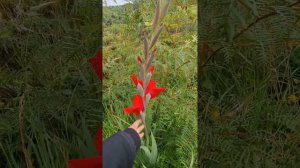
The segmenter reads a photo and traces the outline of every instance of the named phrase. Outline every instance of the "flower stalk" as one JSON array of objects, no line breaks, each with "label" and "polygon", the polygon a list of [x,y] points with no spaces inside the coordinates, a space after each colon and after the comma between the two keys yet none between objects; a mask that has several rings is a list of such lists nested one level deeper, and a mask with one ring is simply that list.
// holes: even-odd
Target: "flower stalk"
[{"label": "flower stalk", "polygon": [[158,0],[157,5],[155,11],[155,15],[153,19],[152,26],[152,33],[153,31],[150,42],[148,36],[146,32],[143,33],[144,53],[144,60],[140,56],[136,57],[139,64],[140,69],[139,73],[140,81],[134,73],[131,77],[136,86],[139,95],[135,95],[133,99],[133,106],[128,108],[124,108],[124,112],[127,114],[134,113],[135,115],[140,117],[145,125],[146,126],[145,122],[146,118],[146,109],[148,105],[150,100],[160,95],[166,88],[156,88],[156,81],[151,79],[154,68],[151,64],[157,51],[154,47],[162,31],[163,27],[162,21],[167,12],[170,5],[170,0],[163,0],[164,4],[161,9],[160,1]]},{"label": "flower stalk", "polygon": [[[146,32],[143,33],[144,52],[144,56],[143,60],[140,56],[136,57],[140,68],[139,73],[139,78],[134,74],[130,76],[135,85],[138,93],[134,97],[132,101],[132,107],[123,108],[126,114],[130,114],[132,113],[141,118],[145,126],[146,146],[140,146],[144,150],[150,164],[155,166],[157,159],[158,154],[157,151],[157,144],[153,134],[150,129],[152,120],[151,113],[146,113],[147,106],[149,105],[150,100],[160,95],[165,89],[164,87],[160,88],[156,88],[156,81],[151,78],[155,68],[155,66],[151,64],[158,50],[154,47],[162,31],[163,27],[162,21],[165,16],[170,5],[171,0],[158,0],[152,24],[152,30],[153,34],[151,36],[151,40],[149,40]],[[151,149],[149,142],[151,138]],[[160,2],[164,3],[162,6]],[[151,137],[150,136],[151,132]]]}]

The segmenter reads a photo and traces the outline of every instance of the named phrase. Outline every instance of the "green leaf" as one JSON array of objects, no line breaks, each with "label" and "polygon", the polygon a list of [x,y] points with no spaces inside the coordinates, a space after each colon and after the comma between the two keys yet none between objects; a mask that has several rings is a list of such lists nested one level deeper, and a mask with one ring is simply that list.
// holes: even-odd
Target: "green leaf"
[{"label": "green leaf", "polygon": [[151,157],[150,149],[149,151],[148,147],[144,146],[139,147],[144,151],[148,159],[149,158]]},{"label": "green leaf", "polygon": [[154,165],[156,162],[158,153],[157,149],[157,145],[156,141],[152,132],[151,133],[151,141],[152,145],[151,150],[150,163]]}]

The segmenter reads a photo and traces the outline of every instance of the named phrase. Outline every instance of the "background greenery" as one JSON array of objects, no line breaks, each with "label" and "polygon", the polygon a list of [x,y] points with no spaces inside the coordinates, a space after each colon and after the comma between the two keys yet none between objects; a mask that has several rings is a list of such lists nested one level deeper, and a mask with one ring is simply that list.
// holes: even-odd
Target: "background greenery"
[{"label": "background greenery", "polygon": [[[160,86],[166,86],[167,90],[156,100],[151,101],[150,109],[153,114],[153,126],[159,149],[159,167],[196,167],[197,153],[199,157],[198,164],[203,167],[300,167],[300,116],[299,98],[300,86],[300,56],[299,39],[300,35],[299,2],[295,0],[223,0],[201,0],[199,6],[199,41],[196,36],[196,1],[173,1],[170,12],[165,19],[165,27],[157,45],[158,51],[155,61],[156,67],[154,77]],[[65,167],[68,159],[96,155],[92,138],[101,120],[100,95],[100,83],[86,59],[95,54],[100,44],[100,28],[102,24],[99,17],[101,9],[95,7],[95,1],[58,0],[54,1],[24,0],[0,0],[0,167],[37,167]],[[137,72],[136,56],[142,52],[142,43],[140,36],[143,29],[148,30],[154,11],[154,1],[142,1],[129,5],[104,9],[104,51],[105,95],[103,101],[106,113],[104,124],[104,138],[129,126],[136,118],[124,115],[122,109],[129,105],[135,89],[130,79],[130,75]],[[196,88],[197,78],[200,82],[199,97],[199,152],[197,148]],[[142,153],[139,153],[135,166],[140,167],[143,162]],[[197,40],[199,44],[198,55],[198,77],[196,70]]]},{"label": "background greenery", "polygon": [[[153,62],[156,67],[152,78],[158,81],[158,87],[166,87],[166,91],[159,97],[150,101],[150,105],[146,112],[152,112],[152,128],[158,144],[158,163],[155,167],[196,167],[197,149],[197,20],[197,7],[196,1],[189,0],[185,1],[177,0],[173,0],[171,6],[170,10],[164,21],[164,28],[156,46],[158,50]],[[137,93],[134,85],[129,76],[139,71],[137,60],[137,55],[143,55],[143,42],[141,36],[144,30],[149,33],[155,9],[155,1],[151,1],[141,0],[134,3],[116,7],[104,7],[103,12],[104,24],[103,28],[104,60],[104,65],[103,102],[105,110],[104,123],[104,138],[108,137],[113,134],[126,128],[137,119],[133,116],[128,116],[123,112],[123,108],[130,106],[133,95]],[[143,151],[140,149],[134,167],[152,167],[143,160]]]},{"label": "background greenery", "polygon": [[[100,1],[86,1],[64,0],[49,1],[31,0],[0,0],[0,110],[0,167],[26,167],[61,168],[66,167],[67,160],[96,155],[93,138],[100,123],[101,116],[100,99],[100,83],[86,59],[92,57],[100,46],[101,32],[101,6]],[[23,94],[23,104],[21,98]]]},{"label": "background greenery", "polygon": [[231,0],[218,1],[214,0],[200,0],[199,45],[199,73],[200,89],[199,96],[200,100],[199,139],[199,163],[201,167],[263,167],[267,168],[284,167],[300,167],[300,108],[299,104],[300,82],[300,2],[295,0],[239,0],[235,1]]}]

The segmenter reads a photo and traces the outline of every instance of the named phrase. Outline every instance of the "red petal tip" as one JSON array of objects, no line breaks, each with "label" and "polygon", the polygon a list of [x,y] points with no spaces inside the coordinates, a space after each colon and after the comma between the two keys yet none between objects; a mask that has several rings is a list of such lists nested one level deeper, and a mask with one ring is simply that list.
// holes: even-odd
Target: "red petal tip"
[{"label": "red petal tip", "polygon": [[141,65],[143,63],[141,58],[142,57],[138,56],[138,60],[140,63]]},{"label": "red petal tip", "polygon": [[135,85],[137,86],[138,84],[138,80],[135,74],[131,75],[131,78]]},{"label": "red petal tip", "polygon": [[153,72],[155,68],[155,66],[151,66],[150,70],[149,68],[149,73],[153,73]]}]

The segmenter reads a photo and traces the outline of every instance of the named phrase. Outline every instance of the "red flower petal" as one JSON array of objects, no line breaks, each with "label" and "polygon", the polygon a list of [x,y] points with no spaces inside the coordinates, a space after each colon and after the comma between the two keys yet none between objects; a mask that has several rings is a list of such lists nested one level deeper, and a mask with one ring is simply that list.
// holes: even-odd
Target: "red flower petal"
[{"label": "red flower petal", "polygon": [[101,156],[102,154],[102,127],[99,127],[98,131],[97,132],[95,142],[97,151],[98,151]]},{"label": "red flower petal", "polygon": [[68,161],[68,168],[98,168],[102,167],[102,163],[101,165],[102,160],[101,156],[96,156],[98,157],[92,157],[88,158],[78,159]]},{"label": "red flower petal", "polygon": [[103,72],[101,71],[103,71],[102,67],[103,69],[102,64],[102,49],[100,49],[97,53],[95,57],[88,59],[89,63],[91,63],[93,67],[93,68],[97,75],[100,80],[102,80],[103,76]]},{"label": "red flower petal", "polygon": [[134,111],[134,115],[137,116],[139,116],[141,112],[142,111]]},{"label": "red flower petal", "polygon": [[149,68],[149,73],[153,73],[153,72],[155,68],[155,66],[151,66],[150,70]]},{"label": "red flower petal", "polygon": [[152,91],[150,94],[151,96],[151,99],[156,97],[160,95],[165,89],[166,88],[156,88],[153,90]]},{"label": "red flower petal", "polygon": [[125,109],[123,109],[125,113],[129,115],[129,114],[133,113],[137,116],[141,114],[139,113],[144,110],[144,107],[142,97],[139,95],[135,95],[132,101],[132,106],[134,107],[123,108]]},{"label": "red flower petal", "polygon": [[131,78],[135,85],[137,86],[138,84],[138,80],[135,74],[131,75]]},{"label": "red flower petal", "polygon": [[138,56],[138,60],[140,63],[141,65],[143,63],[141,58],[142,57]]},{"label": "red flower petal", "polygon": [[143,83],[142,80],[138,80],[135,74],[134,74],[130,76],[132,77],[131,78],[135,85],[138,86],[136,85],[141,84],[142,88],[143,87]]},{"label": "red flower petal", "polygon": [[160,95],[165,89],[166,88],[156,88],[156,81],[154,80],[150,80],[146,90],[146,94],[149,93],[150,93],[151,99],[152,99]]},{"label": "red flower petal", "polygon": [[136,110],[143,111],[144,110],[143,101],[142,97],[139,95],[135,95],[133,99],[133,105],[134,107],[138,107],[138,109]]},{"label": "red flower petal", "polygon": [[128,115],[137,110],[137,107],[127,107],[129,108],[125,108],[123,109],[126,114],[128,114]]},{"label": "red flower petal", "polygon": [[150,80],[146,90],[146,93],[151,91],[152,90],[156,87],[156,81],[154,80]]}]

